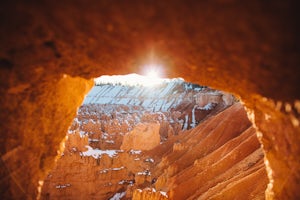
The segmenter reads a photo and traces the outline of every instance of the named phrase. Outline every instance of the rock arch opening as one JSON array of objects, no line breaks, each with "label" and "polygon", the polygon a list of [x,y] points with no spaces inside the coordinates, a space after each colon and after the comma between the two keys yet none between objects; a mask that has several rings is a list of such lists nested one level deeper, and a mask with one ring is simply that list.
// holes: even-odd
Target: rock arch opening
[{"label": "rock arch opening", "polygon": [[117,76],[103,76],[94,80],[95,85],[87,95],[68,131],[64,150],[60,155],[56,166],[47,176],[41,189],[40,199],[82,199],[86,198],[111,199],[170,199],[221,198],[226,197],[233,198],[264,199],[268,180],[264,164],[264,155],[256,136],[255,129],[247,118],[246,112],[238,99],[231,94],[184,81],[182,78],[153,80],[154,77],[147,78],[136,74]]},{"label": "rock arch opening", "polygon": [[113,1],[77,1],[62,0],[58,2],[49,0],[29,1],[3,1],[0,8],[0,96],[1,153],[0,168],[0,193],[2,199],[36,199],[38,193],[37,186],[46,173],[52,166],[60,143],[88,89],[93,85],[87,80],[100,74],[126,74],[136,70],[147,51],[154,49],[158,52],[162,61],[169,64],[168,73],[173,77],[182,77],[189,81],[210,86],[239,95],[245,104],[249,117],[257,129],[259,138],[264,150],[269,181],[266,195],[267,199],[299,199],[300,178],[299,97],[299,29],[298,22],[299,16],[298,1],[293,0],[279,1],[262,1],[256,0],[245,2],[232,0],[198,1],[143,1],[125,0],[116,5]]}]

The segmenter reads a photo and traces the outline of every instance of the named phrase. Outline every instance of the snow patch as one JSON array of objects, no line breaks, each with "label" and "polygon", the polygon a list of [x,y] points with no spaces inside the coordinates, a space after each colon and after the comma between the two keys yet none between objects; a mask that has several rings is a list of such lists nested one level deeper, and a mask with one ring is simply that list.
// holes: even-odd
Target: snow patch
[{"label": "snow patch", "polygon": [[151,172],[148,170],[144,170],[146,171],[138,172],[137,175],[151,176]]},{"label": "snow patch", "polygon": [[63,189],[71,186],[72,185],[68,183],[66,184],[60,185],[56,185],[55,188],[58,189]]},{"label": "snow patch", "polygon": [[84,152],[80,152],[80,155],[83,156],[91,156],[96,159],[101,158],[103,154],[105,154],[112,158],[113,157],[117,156],[118,152],[120,152],[120,150],[104,150],[94,149],[91,147],[87,145],[85,146],[88,150]]},{"label": "snow patch", "polygon": [[99,142],[101,140],[97,139],[88,138],[88,142]]},{"label": "snow patch", "polygon": [[107,173],[109,171],[118,171],[126,168],[123,166],[116,168],[109,168],[101,170],[100,171],[99,173],[102,174]]},{"label": "snow patch", "polygon": [[112,197],[108,200],[119,200],[126,195],[126,192],[120,192],[122,193],[117,193]]},{"label": "snow patch", "polygon": [[87,135],[89,134],[81,130],[80,132],[79,130],[80,137],[82,138],[86,136]]},{"label": "snow patch", "polygon": [[130,150],[129,154],[136,155],[137,154],[141,154],[142,151],[140,150]]},{"label": "snow patch", "polygon": [[73,134],[77,131],[73,130],[70,130],[69,128],[68,133],[69,134]]},{"label": "snow patch", "polygon": [[204,110],[212,110],[214,108],[214,104],[213,103],[210,103],[206,104],[206,105],[202,107],[198,106],[197,109]]},{"label": "snow patch", "polygon": [[168,198],[167,192],[160,191],[160,195],[161,194],[167,198]]},{"label": "snow patch", "polygon": [[117,168],[113,168],[110,170],[117,171],[121,170],[125,168],[124,166]]},{"label": "snow patch", "polygon": [[105,142],[109,144],[113,144],[116,143],[112,140],[106,140]]},{"label": "snow patch", "polygon": [[148,158],[144,160],[146,161],[144,162],[147,162],[154,163],[154,159],[152,158]]},{"label": "snow patch", "polygon": [[185,122],[183,128],[183,130],[187,130],[188,128],[188,124],[189,116],[187,115],[185,115]]},{"label": "snow patch", "polygon": [[118,184],[120,185],[127,184],[128,184],[132,186],[134,184],[134,180],[122,180],[121,181],[120,180]]},{"label": "snow patch", "polygon": [[192,110],[192,123],[190,124],[191,128],[194,128],[196,125],[195,114],[195,110],[197,106],[194,106]]}]

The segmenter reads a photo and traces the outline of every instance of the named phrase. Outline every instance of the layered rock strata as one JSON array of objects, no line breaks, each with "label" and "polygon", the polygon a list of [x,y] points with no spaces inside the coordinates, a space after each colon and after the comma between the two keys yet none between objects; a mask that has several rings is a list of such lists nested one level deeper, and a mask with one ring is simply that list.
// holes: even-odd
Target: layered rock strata
[{"label": "layered rock strata", "polygon": [[[86,103],[79,109],[78,114],[68,132],[65,150],[58,161],[56,168],[50,173],[45,181],[42,193],[42,199],[81,199],[85,198],[110,199],[201,199],[231,197],[243,197],[249,199],[263,199],[267,181],[266,173],[263,162],[263,153],[255,134],[255,130],[251,125],[241,104],[236,102],[232,107],[224,102],[222,98],[208,97],[214,91],[207,88],[203,91],[193,88],[187,88],[184,84],[176,82],[167,94],[172,95],[176,91],[181,90],[181,99],[178,104],[172,105],[166,110],[154,111],[146,107],[135,105],[124,105],[117,103],[123,99],[116,100],[114,105],[101,104],[101,96],[108,96],[104,93],[97,96],[98,101],[93,104]],[[196,100],[187,102],[187,100],[199,96],[205,96],[205,106],[196,104]],[[138,95],[130,101],[135,102],[142,99],[141,106],[145,100]],[[126,90],[127,86],[110,86],[114,87],[121,87],[120,91]],[[167,101],[158,107],[163,110]],[[108,85],[97,86],[107,89]],[[90,98],[96,93],[92,90]],[[98,88],[98,95],[102,89]],[[260,179],[258,184],[252,185]],[[213,94],[220,95],[219,91]],[[202,109],[207,105],[206,109]]]}]

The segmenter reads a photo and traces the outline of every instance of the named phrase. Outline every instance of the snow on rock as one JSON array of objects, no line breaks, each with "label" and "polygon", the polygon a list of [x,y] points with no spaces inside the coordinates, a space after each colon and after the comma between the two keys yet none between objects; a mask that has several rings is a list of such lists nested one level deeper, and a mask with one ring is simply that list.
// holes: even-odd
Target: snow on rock
[{"label": "snow on rock", "polygon": [[91,142],[99,142],[101,140],[98,139],[88,138],[88,141]]},{"label": "snow on rock", "polygon": [[72,185],[68,183],[66,184],[60,185],[56,185],[55,188],[58,189],[63,189],[71,186]]},{"label": "snow on rock", "polygon": [[[102,76],[95,79],[95,85],[85,98],[84,104],[110,104],[138,106],[140,105],[147,109],[154,111],[166,111],[178,105],[183,101],[184,97],[181,93],[185,93],[187,91],[201,91],[203,87],[195,84],[187,83],[181,78],[167,79],[155,79],[135,74],[131,74],[122,76],[121,75],[113,76]],[[148,84],[150,83],[156,83],[154,84]]]},{"label": "snow on rock", "polygon": [[190,125],[193,129],[196,125],[195,114],[195,110],[197,106],[194,106],[193,110],[192,111],[192,123]]},{"label": "snow on rock", "polygon": [[122,193],[117,193],[112,197],[108,200],[119,200],[126,195],[126,192],[120,192]]},{"label": "snow on rock", "polygon": [[222,98],[222,97],[224,94],[219,91],[209,90],[211,91],[202,91],[198,92],[195,96],[196,103],[201,107],[203,107],[209,103],[215,103],[217,104],[223,101]]},{"label": "snow on rock", "polygon": [[111,169],[113,171],[117,171],[121,170],[125,168],[124,166],[120,167],[116,167]]},{"label": "snow on rock", "polygon": [[149,158],[145,159],[145,162],[154,163],[154,159],[152,158]]},{"label": "snow on rock", "polygon": [[86,136],[88,134],[86,132],[81,130],[80,132],[79,130],[80,137],[82,138]]},{"label": "snow on rock", "polygon": [[[155,168],[162,163],[160,157],[154,156],[153,152],[159,152],[158,156],[163,156],[166,152],[177,154],[192,147],[174,138],[189,134],[186,130],[196,127],[209,113],[216,112],[215,108],[221,109],[223,104],[216,106],[215,102],[220,98],[218,93],[208,93],[213,90],[201,86],[187,83],[180,79],[171,79],[163,81],[150,87],[142,84],[123,83],[107,78],[98,82],[85,99],[85,104],[78,109],[77,115],[70,127],[64,155],[58,165],[59,167],[55,176],[55,184],[46,181],[47,190],[52,189],[51,196],[59,196],[64,195],[72,198],[87,197],[92,197],[96,192],[100,199],[124,199],[125,194],[124,190],[129,191],[126,195],[128,199],[135,195],[139,195],[145,199],[155,199],[164,200],[168,199],[167,193],[160,191],[167,188],[160,186],[166,183],[164,179],[160,180]],[[149,183],[156,186],[160,185],[157,189],[141,190],[142,194],[132,194],[137,187],[150,185]],[[61,180],[70,183],[75,190],[65,189],[63,194],[59,192],[68,185],[61,185]],[[170,169],[167,165],[165,170],[159,170],[172,174],[178,169],[170,164]],[[203,92],[198,97],[199,105],[196,98],[199,92]],[[230,103],[230,96],[228,96],[226,105]],[[183,158],[178,164],[187,162]],[[176,142],[172,148],[172,141]],[[126,153],[118,153],[126,150]]]},{"label": "snow on rock", "polygon": [[160,191],[161,194],[167,198],[168,198],[167,192]]},{"label": "snow on rock", "polygon": [[133,149],[128,152],[131,154],[141,154],[142,151],[140,150],[133,150]]},{"label": "snow on rock", "polygon": [[[68,132],[68,134],[74,134],[75,132],[75,130],[73,130],[69,129]],[[74,121],[75,121],[75,120],[74,119]]]},{"label": "snow on rock", "polygon": [[[81,108],[78,113],[80,120],[75,119],[74,123],[79,126],[79,130],[87,124],[91,127],[101,123],[107,123],[101,126],[101,131],[111,133],[119,133],[121,132],[125,134],[129,132],[139,123],[144,123],[145,115],[152,115],[162,113],[162,118],[155,120],[160,122],[169,120],[173,127],[180,127],[180,129],[187,130],[196,127],[207,114],[214,109],[216,105],[221,103],[225,105],[230,104],[230,95],[227,95],[226,102],[222,100],[225,94],[207,87],[185,82],[182,78],[168,79],[161,79],[152,85],[148,85],[143,82],[152,81],[145,77],[135,74],[128,74],[130,75],[102,76],[95,79],[95,85],[87,95]],[[88,114],[96,116],[92,119],[80,118]],[[182,113],[174,117],[176,111]],[[87,134],[82,132],[81,135],[83,137]],[[105,134],[102,139],[108,139]],[[94,133],[94,129],[89,132]],[[179,132],[176,128],[176,134]],[[168,116],[164,115],[169,112]],[[182,124],[179,123],[182,119]],[[121,130],[118,129],[122,126]]]},{"label": "snow on rock", "polygon": [[96,159],[101,158],[102,155],[105,154],[112,158],[113,157],[115,157],[118,153],[119,152],[121,151],[119,150],[104,150],[94,149],[91,147],[87,145],[85,146],[88,150],[84,152],[81,152],[80,155],[83,156],[91,156]]},{"label": "snow on rock", "polygon": [[148,170],[144,170],[146,171],[138,172],[137,175],[150,176],[151,176],[151,172]]},{"label": "snow on rock", "polygon": [[210,103],[206,104],[206,105],[202,107],[198,106],[197,109],[202,110],[212,110],[213,109],[215,104],[213,103]]},{"label": "snow on rock", "polygon": [[108,172],[109,171],[119,171],[123,169],[125,169],[125,167],[123,166],[120,167],[110,168],[100,170],[99,174],[100,172],[100,174],[104,174]]},{"label": "snow on rock", "polygon": [[183,127],[183,130],[187,130],[188,128],[188,123],[189,117],[187,114],[185,117],[185,123]]},{"label": "snow on rock", "polygon": [[122,180],[117,183],[120,185],[122,185],[127,184],[132,186],[134,184],[134,180]]}]

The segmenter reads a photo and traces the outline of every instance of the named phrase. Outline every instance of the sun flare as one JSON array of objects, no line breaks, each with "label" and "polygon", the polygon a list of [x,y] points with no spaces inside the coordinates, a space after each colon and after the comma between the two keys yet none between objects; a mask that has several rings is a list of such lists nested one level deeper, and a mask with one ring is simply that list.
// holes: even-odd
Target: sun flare
[{"label": "sun flare", "polygon": [[147,77],[156,79],[161,78],[162,74],[162,68],[163,70],[162,66],[155,64],[147,64],[149,65],[144,65],[143,68],[143,72],[142,74]]},{"label": "sun flare", "polygon": [[162,74],[162,69],[160,66],[156,65],[145,65],[143,68],[143,72],[141,73],[142,75],[134,73],[125,75],[111,75],[113,76],[104,75],[100,77],[94,79],[96,85],[107,84],[118,84],[134,86],[138,85],[145,86],[149,87],[165,83],[170,81],[172,79],[165,78],[161,78]]},{"label": "sun flare", "polygon": [[166,79],[160,78],[153,74],[150,76],[147,75],[145,76],[137,74],[129,74],[127,75],[119,75],[109,76],[105,75],[94,79],[96,85],[109,84],[118,84],[134,86],[139,85],[150,87],[155,85],[162,84],[162,83],[170,81],[170,79]]},{"label": "sun flare", "polygon": [[159,78],[160,76],[158,71],[154,69],[149,69],[146,74],[147,77],[152,78]]}]

